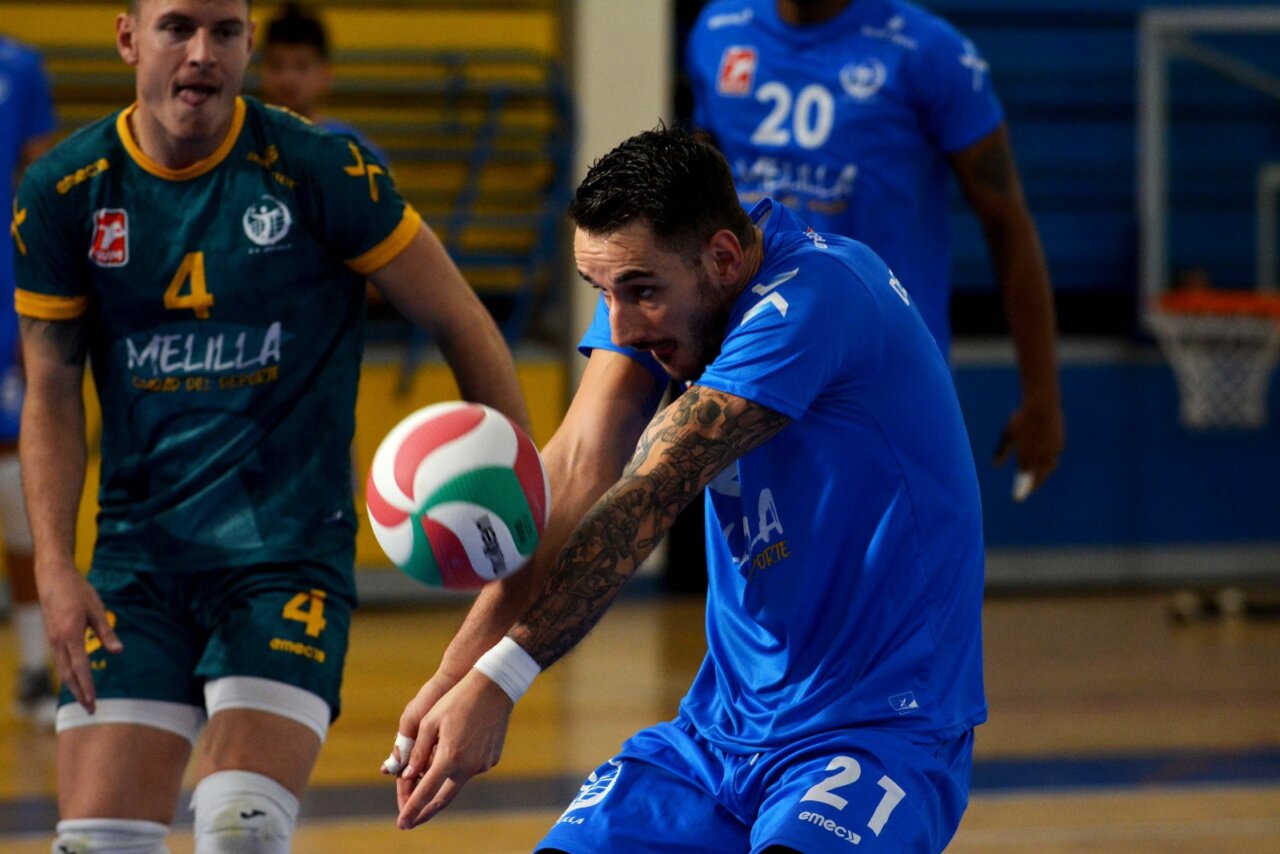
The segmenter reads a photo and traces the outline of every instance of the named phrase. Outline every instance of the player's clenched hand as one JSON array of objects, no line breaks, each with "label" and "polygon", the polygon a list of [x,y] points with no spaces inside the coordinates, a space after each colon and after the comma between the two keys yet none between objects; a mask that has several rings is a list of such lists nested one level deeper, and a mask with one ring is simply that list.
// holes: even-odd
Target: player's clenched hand
[{"label": "player's clenched hand", "polygon": [[401,798],[398,825],[401,829],[410,829],[427,821],[447,806],[470,778],[495,766],[499,760],[513,703],[504,691],[480,672],[472,670],[445,696],[437,702],[421,720],[408,764],[401,774],[401,782],[407,784],[406,797]]},{"label": "player's clenched hand", "polygon": [[1061,406],[1055,403],[1038,404],[1026,402],[1012,414],[1003,432],[994,457],[994,465],[1001,466],[1012,451],[1015,456],[1018,474],[1015,479],[1014,500],[1022,501],[1045,482],[1056,468],[1065,443],[1065,430]]},{"label": "player's clenched hand", "polygon": [[48,639],[60,678],[80,704],[91,714],[96,710],[96,698],[86,644],[86,629],[91,629],[108,652],[117,653],[124,649],[108,619],[100,598],[87,581],[73,566],[68,568],[41,572],[38,576],[38,587]]}]

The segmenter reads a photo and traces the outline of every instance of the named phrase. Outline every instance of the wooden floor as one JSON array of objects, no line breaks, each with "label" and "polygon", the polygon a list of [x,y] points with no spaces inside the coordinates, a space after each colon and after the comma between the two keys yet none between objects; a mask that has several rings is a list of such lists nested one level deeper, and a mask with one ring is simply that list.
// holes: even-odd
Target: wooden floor
[{"label": "wooden floor", "polygon": [[[1167,619],[1164,595],[992,598],[986,606],[986,669],[991,718],[978,732],[972,803],[950,852],[1280,852],[1280,620],[1232,620],[1176,625]],[[516,710],[501,766],[471,784],[451,810],[428,826],[405,834],[393,828],[393,793],[376,768],[390,747],[400,709],[432,667],[463,612],[455,606],[357,612],[344,694],[345,708],[320,758],[294,847],[301,853],[404,849],[485,854],[529,851],[576,789],[578,781],[636,728],[670,717],[703,653],[701,602],[639,595],[624,599],[577,652],[542,677]],[[52,737],[31,733],[4,715],[0,720],[0,852],[46,852],[53,813]],[[0,626],[0,696],[12,695],[13,647],[10,629]],[[169,843],[175,854],[192,850],[188,816],[181,816]]]}]

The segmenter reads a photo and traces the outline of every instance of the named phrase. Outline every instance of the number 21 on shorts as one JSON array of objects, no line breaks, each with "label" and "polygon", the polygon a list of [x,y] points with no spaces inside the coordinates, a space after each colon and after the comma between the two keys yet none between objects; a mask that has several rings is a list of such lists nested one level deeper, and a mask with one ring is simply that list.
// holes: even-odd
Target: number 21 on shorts
[{"label": "number 21 on shorts", "polygon": [[[861,766],[857,760],[848,756],[835,756],[825,770],[837,772],[810,788],[799,801],[815,801],[843,810],[849,801],[835,791],[857,782],[861,776]],[[894,809],[905,796],[905,791],[887,775],[881,777],[876,783],[885,791],[875,810],[865,824],[878,837]]]}]

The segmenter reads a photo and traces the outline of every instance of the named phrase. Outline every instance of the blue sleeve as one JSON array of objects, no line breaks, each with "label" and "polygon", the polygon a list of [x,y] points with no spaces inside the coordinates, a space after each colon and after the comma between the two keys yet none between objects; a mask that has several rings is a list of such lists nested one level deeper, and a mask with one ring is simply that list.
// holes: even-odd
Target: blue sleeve
[{"label": "blue sleeve", "polygon": [[915,90],[923,123],[927,133],[941,151],[951,153],[967,147],[996,129],[1004,119],[1003,110],[992,85],[988,65],[971,42],[943,21],[939,21],[919,50],[915,82]]},{"label": "blue sleeve", "polygon": [[21,117],[20,138],[23,143],[37,137],[47,134],[53,130],[55,123],[50,81],[38,54],[32,54],[32,60],[26,70],[23,88],[23,108]]},{"label": "blue sleeve", "polygon": [[729,332],[720,353],[696,383],[757,402],[793,419],[799,419],[826,388],[835,383],[854,383],[876,371],[883,347],[883,329],[876,304],[858,275],[839,264],[830,264],[819,273],[811,268],[801,275],[812,277],[809,281],[793,280],[791,288],[785,283],[756,300]]},{"label": "blue sleeve", "polygon": [[619,346],[612,343],[609,321],[609,315],[603,296],[599,296],[591,324],[578,345],[579,352],[589,357],[592,350],[597,349],[607,350],[625,355],[640,363],[661,383],[665,385],[670,382],[670,377],[650,354]]}]

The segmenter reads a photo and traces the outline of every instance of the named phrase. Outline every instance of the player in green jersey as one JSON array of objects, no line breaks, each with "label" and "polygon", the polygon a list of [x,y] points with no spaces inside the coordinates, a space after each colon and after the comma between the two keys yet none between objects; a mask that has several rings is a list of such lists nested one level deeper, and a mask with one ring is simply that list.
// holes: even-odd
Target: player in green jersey
[{"label": "player in green jersey", "polygon": [[[254,39],[247,0],[135,0],[117,22],[118,51],[136,70],[136,104],[75,134],[31,168],[18,192],[13,229],[28,384],[21,454],[34,539],[37,577],[51,643],[66,693],[58,714],[59,851],[162,851],[191,748],[204,728],[194,800],[196,851],[283,851],[288,849],[300,797],[337,705],[353,589],[354,514],[348,452],[362,345],[364,280],[437,339],[465,398],[494,406],[528,427],[510,354],[493,323],[435,237],[398,194],[380,163],[358,144],[239,94]],[[87,582],[73,564],[75,519],[86,466],[82,380],[87,356],[104,414],[98,538]]]}]

